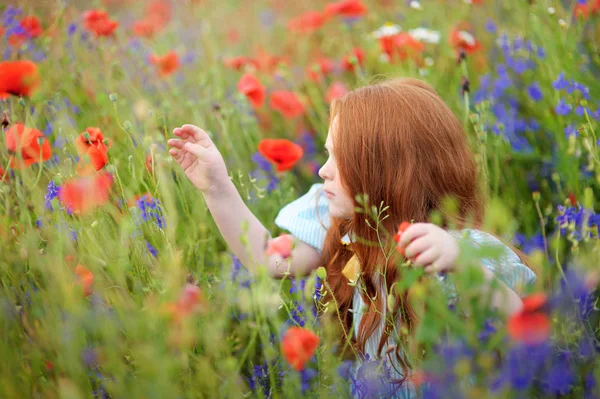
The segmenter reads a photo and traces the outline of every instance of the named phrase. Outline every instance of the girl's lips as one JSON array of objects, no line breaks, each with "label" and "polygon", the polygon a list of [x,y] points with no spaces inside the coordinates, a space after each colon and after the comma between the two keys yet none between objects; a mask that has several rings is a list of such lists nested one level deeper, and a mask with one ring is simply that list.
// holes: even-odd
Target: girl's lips
[{"label": "girl's lips", "polygon": [[331,192],[327,190],[325,190],[326,197],[328,198],[332,198],[336,195]]}]

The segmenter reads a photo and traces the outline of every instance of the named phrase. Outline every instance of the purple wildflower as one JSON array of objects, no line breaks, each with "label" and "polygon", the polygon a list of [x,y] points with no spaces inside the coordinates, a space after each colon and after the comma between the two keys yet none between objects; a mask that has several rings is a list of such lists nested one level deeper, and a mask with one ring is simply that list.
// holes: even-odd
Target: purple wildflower
[{"label": "purple wildflower", "polygon": [[543,94],[539,85],[537,82],[533,82],[528,88],[528,93],[531,98],[535,101],[537,102],[543,99]]},{"label": "purple wildflower", "polygon": [[559,115],[564,116],[568,115],[571,111],[572,110],[572,106],[566,103],[565,99],[560,99],[559,103],[558,104],[555,108],[555,112]]}]

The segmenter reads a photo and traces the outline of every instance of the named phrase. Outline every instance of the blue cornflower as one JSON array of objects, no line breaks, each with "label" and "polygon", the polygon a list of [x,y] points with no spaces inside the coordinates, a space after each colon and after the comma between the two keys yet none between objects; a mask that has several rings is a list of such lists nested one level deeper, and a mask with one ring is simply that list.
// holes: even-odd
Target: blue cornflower
[{"label": "blue cornflower", "polygon": [[589,100],[590,98],[589,93],[590,89],[581,83],[575,82],[573,84],[573,89],[578,91],[582,94],[585,99]]},{"label": "blue cornflower", "polygon": [[311,386],[311,382],[317,374],[317,371],[314,370],[310,368],[305,368],[300,372],[301,382],[301,391],[303,395],[309,391],[310,391]]},{"label": "blue cornflower", "polygon": [[292,320],[298,325],[302,327],[304,327],[306,322],[306,318],[304,313],[305,311],[304,307],[300,302],[296,301],[294,301],[294,302],[291,313]]},{"label": "blue cornflower", "polygon": [[578,131],[575,127],[573,124],[569,125],[564,129],[565,134],[567,138],[573,136],[579,136]]},{"label": "blue cornflower", "polygon": [[275,174],[274,168],[273,164],[266,159],[260,152],[256,152],[252,157],[253,162],[257,164],[258,168],[251,172],[250,177],[257,178],[261,176],[267,176],[268,180],[267,192],[270,192],[276,189],[279,182],[279,180]]},{"label": "blue cornflower", "polygon": [[572,110],[572,106],[566,103],[565,99],[560,99],[559,103],[558,104],[555,108],[555,112],[559,115],[564,116],[568,115],[571,111]]},{"label": "blue cornflower", "polygon": [[77,25],[75,23],[71,23],[70,25],[69,23],[67,30],[68,36],[73,36],[74,34],[77,30]]},{"label": "blue cornflower", "polygon": [[142,220],[147,222],[150,221],[156,223],[157,226],[162,229],[165,225],[165,221],[160,204],[159,200],[151,197],[148,195],[142,195],[136,202],[137,207],[141,210],[141,216]]},{"label": "blue cornflower", "polygon": [[575,375],[570,363],[566,355],[561,354],[558,359],[542,380],[542,387],[547,395],[566,395],[575,381]]},{"label": "blue cornflower", "polygon": [[153,257],[157,258],[158,253],[156,248],[151,245],[148,241],[146,241],[146,245],[148,250]]},{"label": "blue cornflower", "polygon": [[565,76],[564,72],[561,72],[558,76],[556,80],[552,83],[553,88],[557,90],[565,90],[569,89],[572,85],[570,81],[569,80],[565,78]]},{"label": "blue cornflower", "polygon": [[497,27],[493,20],[489,18],[488,18],[486,22],[485,27],[486,31],[487,31],[494,34],[495,33],[497,32]]},{"label": "blue cornflower", "polygon": [[492,94],[494,98],[500,98],[508,88],[512,86],[513,83],[507,73],[501,73],[495,81],[493,87]]},{"label": "blue cornflower", "polygon": [[291,282],[292,282],[292,286],[290,289],[290,294],[292,294],[296,292],[302,293],[304,290],[306,283],[306,279],[299,279],[293,278]]},{"label": "blue cornflower", "polygon": [[543,99],[543,94],[541,90],[540,86],[537,82],[533,82],[528,88],[528,93],[531,98],[535,101],[537,102]]},{"label": "blue cornflower", "polygon": [[585,378],[584,387],[584,398],[586,399],[590,399],[594,397],[594,389],[597,385],[595,379],[594,374],[592,369],[591,371],[589,371]]},{"label": "blue cornflower", "polygon": [[595,299],[593,294],[586,285],[585,279],[580,272],[572,269],[568,269],[565,274],[565,278],[561,278],[560,287],[556,294],[550,300],[551,307],[556,308],[563,317],[571,317],[575,316],[577,321],[582,320],[586,320],[594,309],[594,305]]},{"label": "blue cornflower", "polygon": [[232,261],[232,270],[230,276],[231,280],[235,283],[239,281],[239,285],[245,288],[249,287],[251,283],[251,279],[247,270],[243,266],[240,261],[238,257],[234,255],[231,255]]},{"label": "blue cornflower", "polygon": [[51,202],[54,199],[59,195],[60,191],[60,186],[58,186],[51,180],[48,185],[47,188],[47,192],[44,197],[45,201],[45,206],[47,210],[53,211],[53,208]]},{"label": "blue cornflower", "polygon": [[513,58],[510,63],[509,65],[513,70],[517,74],[521,75],[529,69],[531,68],[531,64],[525,60],[521,58]]},{"label": "blue cornflower", "polygon": [[483,330],[479,333],[478,338],[480,342],[486,343],[491,336],[495,334],[497,330],[496,329],[492,322],[488,319],[486,319],[484,323],[484,325]]}]

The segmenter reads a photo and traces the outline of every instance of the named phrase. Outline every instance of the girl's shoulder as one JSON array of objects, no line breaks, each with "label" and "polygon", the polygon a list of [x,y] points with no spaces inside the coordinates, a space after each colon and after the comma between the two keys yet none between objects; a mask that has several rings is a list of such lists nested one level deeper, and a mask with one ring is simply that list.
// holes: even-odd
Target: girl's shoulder
[{"label": "girl's shoulder", "polygon": [[311,186],[308,192],[283,207],[278,214],[275,220],[275,224],[279,227],[288,231],[298,239],[314,247],[320,252],[328,229],[330,225],[329,208],[328,200],[322,188],[323,183],[316,183]]}]

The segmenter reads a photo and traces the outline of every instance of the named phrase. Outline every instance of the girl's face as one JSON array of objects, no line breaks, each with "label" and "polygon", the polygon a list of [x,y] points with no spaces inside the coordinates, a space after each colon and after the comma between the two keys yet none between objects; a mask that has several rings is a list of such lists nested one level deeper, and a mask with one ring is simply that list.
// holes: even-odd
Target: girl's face
[{"label": "girl's face", "polygon": [[329,155],[327,162],[319,169],[319,176],[324,179],[324,189],[329,200],[329,210],[332,217],[347,219],[353,218],[354,210],[354,205],[352,199],[343,186],[341,182],[337,167],[332,137],[334,135],[337,124],[337,116],[331,123],[325,145],[326,150]]}]

